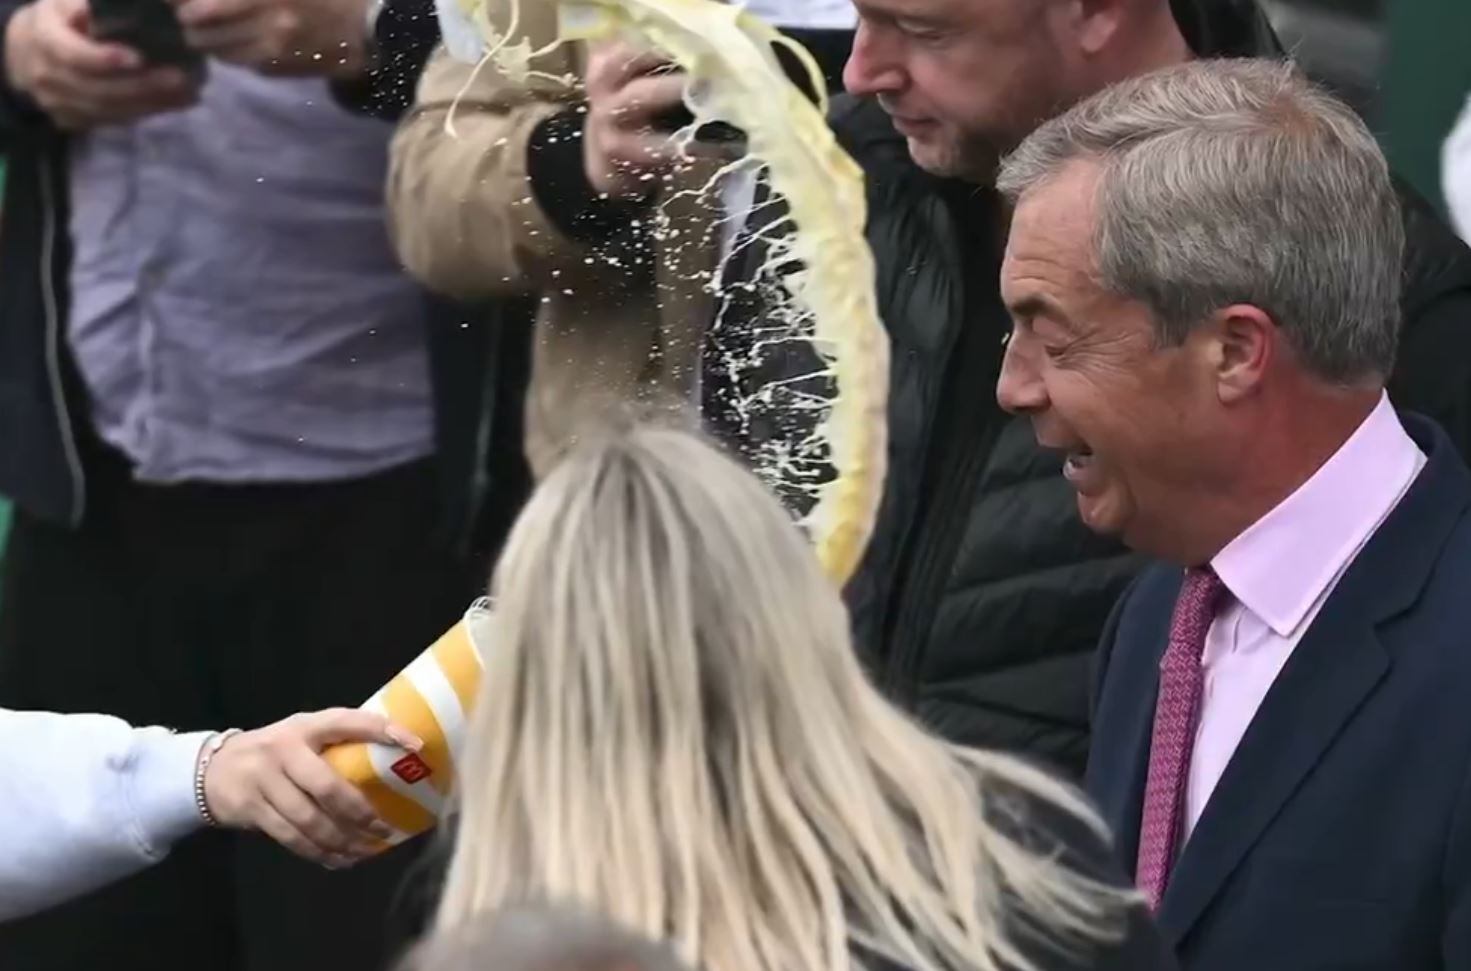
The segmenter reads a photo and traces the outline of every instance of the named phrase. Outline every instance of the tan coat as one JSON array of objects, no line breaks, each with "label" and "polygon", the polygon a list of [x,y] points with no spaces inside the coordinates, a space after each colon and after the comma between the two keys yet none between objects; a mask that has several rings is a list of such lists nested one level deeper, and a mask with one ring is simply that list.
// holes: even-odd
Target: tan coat
[{"label": "tan coat", "polygon": [[[487,64],[472,80],[473,69],[439,50],[421,79],[416,106],[403,122],[393,142],[388,196],[391,230],[407,269],[433,289],[463,300],[541,292],[526,421],[527,454],[539,478],[583,422],[625,402],[688,402],[697,373],[699,348],[713,309],[708,287],[715,265],[717,196],[708,187],[712,166],[690,165],[658,199],[670,230],[655,247],[656,286],[628,287],[628,271],[610,265],[602,254],[567,237],[536,203],[527,170],[529,138],[544,118],[578,103],[578,85],[536,78],[524,86],[512,83]],[[587,48],[568,43],[533,64],[540,72],[581,78]],[[523,26],[534,47],[543,46],[552,33],[553,4],[523,3]]]}]

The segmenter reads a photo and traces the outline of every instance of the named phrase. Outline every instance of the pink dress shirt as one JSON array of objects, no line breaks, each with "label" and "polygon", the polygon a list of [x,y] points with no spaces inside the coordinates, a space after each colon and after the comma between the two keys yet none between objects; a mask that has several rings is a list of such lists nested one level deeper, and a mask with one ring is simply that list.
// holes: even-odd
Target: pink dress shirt
[{"label": "pink dress shirt", "polygon": [[1350,438],[1306,483],[1222,550],[1210,563],[1231,594],[1207,634],[1203,660],[1205,678],[1199,720],[1186,789],[1183,839],[1188,838],[1220,778],[1277,675],[1350,564],[1403,497],[1427,460],[1405,431],[1386,395]]}]

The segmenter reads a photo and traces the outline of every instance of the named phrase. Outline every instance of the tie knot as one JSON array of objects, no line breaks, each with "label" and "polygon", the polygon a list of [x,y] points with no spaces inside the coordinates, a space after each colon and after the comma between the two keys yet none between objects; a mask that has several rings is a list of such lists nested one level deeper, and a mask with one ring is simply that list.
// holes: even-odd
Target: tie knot
[{"label": "tie knot", "polygon": [[1207,566],[1187,570],[1177,601],[1171,626],[1169,647],[1163,659],[1165,663],[1184,664],[1193,667],[1198,667],[1207,634],[1226,589],[1224,584],[1214,570]]},{"label": "tie knot", "polygon": [[1194,599],[1198,598],[1213,609],[1226,589],[1222,580],[1211,566],[1207,566],[1189,568],[1186,572],[1180,596],[1182,600],[1189,598]]}]

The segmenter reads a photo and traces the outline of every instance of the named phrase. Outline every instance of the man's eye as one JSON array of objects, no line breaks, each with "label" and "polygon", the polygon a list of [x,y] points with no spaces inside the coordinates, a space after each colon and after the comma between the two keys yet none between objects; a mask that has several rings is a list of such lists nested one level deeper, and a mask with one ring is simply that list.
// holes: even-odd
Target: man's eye
[{"label": "man's eye", "polygon": [[897,24],[900,31],[912,39],[927,42],[942,40],[945,36],[944,31],[931,25],[920,24],[902,21]]},{"label": "man's eye", "polygon": [[1044,345],[1044,352],[1049,360],[1056,361],[1065,357],[1067,350],[1066,346],[1052,345]]}]

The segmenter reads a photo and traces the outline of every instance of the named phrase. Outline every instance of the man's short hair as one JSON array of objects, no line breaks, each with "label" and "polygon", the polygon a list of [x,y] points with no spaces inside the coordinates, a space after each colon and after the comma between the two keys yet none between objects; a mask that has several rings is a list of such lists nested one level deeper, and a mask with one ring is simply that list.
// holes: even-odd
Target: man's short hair
[{"label": "man's short hair", "polygon": [[1348,106],[1306,80],[1290,64],[1278,61],[1239,59],[1193,62],[1117,84],[1042,126],[1003,162],[997,186],[1012,202],[1078,159],[1101,165],[1095,247],[1098,274],[1109,291],[1142,301],[1152,312],[1160,345],[1175,346],[1216,310],[1235,304],[1251,304],[1271,315],[1309,372],[1330,383],[1349,384],[1385,379],[1392,368],[1399,331],[1404,229],[1387,162],[1368,128]]},{"label": "man's short hair", "polygon": [[439,930],[415,948],[402,965],[401,971],[690,971],[667,944],[648,939],[600,915],[575,908],[552,906],[524,906],[487,913],[485,917],[449,931]]}]

